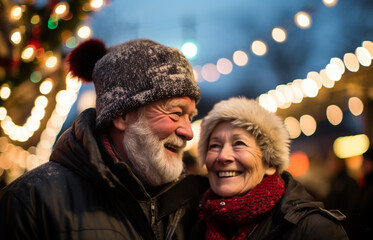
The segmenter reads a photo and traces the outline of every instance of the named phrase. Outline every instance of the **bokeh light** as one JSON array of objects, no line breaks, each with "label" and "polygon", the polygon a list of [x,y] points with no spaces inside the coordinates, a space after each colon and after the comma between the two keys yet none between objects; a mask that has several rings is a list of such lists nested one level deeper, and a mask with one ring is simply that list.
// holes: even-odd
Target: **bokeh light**
[{"label": "bokeh light", "polygon": [[308,171],[309,167],[309,159],[307,155],[304,152],[300,151],[296,151],[290,155],[289,164],[289,166],[287,170],[288,171],[295,177],[299,177],[303,175]]},{"label": "bokeh light", "polygon": [[364,109],[364,105],[362,101],[357,97],[350,97],[348,101],[348,105],[350,112],[355,116],[357,116],[361,115]]},{"label": "bokeh light", "polygon": [[225,58],[222,58],[217,61],[217,70],[222,74],[229,74],[231,73],[233,69],[233,65],[231,61],[230,60]]},{"label": "bokeh light", "polygon": [[340,137],[335,140],[333,144],[333,149],[335,154],[340,158],[347,158],[360,155],[367,151],[369,147],[369,138],[364,134],[359,134],[359,135]]},{"label": "bokeh light", "polygon": [[258,40],[254,40],[256,41],[253,41],[251,45],[251,49],[254,54],[258,56],[262,56],[266,54],[267,52],[267,48],[266,44],[262,41]]},{"label": "bokeh light", "polygon": [[243,51],[239,50],[235,51],[233,55],[233,59],[234,63],[238,66],[244,66],[248,63],[249,59],[248,55]]},{"label": "bokeh light", "polygon": [[326,115],[329,122],[333,125],[337,125],[341,123],[343,119],[343,113],[341,109],[338,106],[334,105],[329,105],[326,110]]},{"label": "bokeh light", "polygon": [[282,28],[278,27],[274,27],[276,28],[273,28],[272,33],[272,38],[277,42],[281,43],[286,41],[287,36],[286,31]]},{"label": "bokeh light", "polygon": [[300,136],[301,132],[299,121],[295,118],[290,116],[286,118],[285,118],[284,122],[285,126],[289,133],[291,139],[294,139]]},{"label": "bokeh light", "polygon": [[310,136],[316,131],[317,125],[316,120],[310,115],[306,114],[300,117],[300,126],[301,130],[306,136]]},{"label": "bokeh light", "polygon": [[309,14],[303,11],[299,12],[295,15],[295,22],[298,27],[302,29],[306,29],[310,27],[312,22],[311,18]]},{"label": "bokeh light", "polygon": [[181,48],[182,53],[184,54],[186,58],[190,59],[194,58],[197,54],[198,52],[198,48],[196,44],[192,42],[187,42],[183,44]]}]

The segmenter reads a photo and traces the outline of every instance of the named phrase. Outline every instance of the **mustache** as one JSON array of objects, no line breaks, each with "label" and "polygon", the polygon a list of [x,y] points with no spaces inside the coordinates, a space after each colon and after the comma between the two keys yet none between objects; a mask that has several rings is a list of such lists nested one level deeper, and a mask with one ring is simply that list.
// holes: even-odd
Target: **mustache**
[{"label": "mustache", "polygon": [[166,144],[172,145],[178,147],[180,149],[184,149],[186,147],[187,141],[175,135],[172,135],[163,140],[163,143]]}]

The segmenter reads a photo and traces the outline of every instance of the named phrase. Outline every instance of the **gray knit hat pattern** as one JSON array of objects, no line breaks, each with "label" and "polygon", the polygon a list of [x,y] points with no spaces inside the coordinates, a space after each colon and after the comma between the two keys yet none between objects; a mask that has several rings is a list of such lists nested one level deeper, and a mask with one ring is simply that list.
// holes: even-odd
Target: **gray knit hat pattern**
[{"label": "gray knit hat pattern", "polygon": [[91,77],[93,81],[96,93],[96,109],[97,113],[96,122],[97,129],[104,129],[113,119],[152,102],[173,97],[179,97],[186,96],[191,98],[198,102],[200,98],[200,89],[194,77],[193,70],[190,64],[181,51],[175,48],[165,46],[149,39],[136,39],[108,48],[105,52],[94,64]]}]

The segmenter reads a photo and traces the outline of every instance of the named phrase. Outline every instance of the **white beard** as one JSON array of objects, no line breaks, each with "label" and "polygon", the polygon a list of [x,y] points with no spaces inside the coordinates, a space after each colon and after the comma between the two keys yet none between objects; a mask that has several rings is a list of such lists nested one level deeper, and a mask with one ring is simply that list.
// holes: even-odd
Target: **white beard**
[{"label": "white beard", "polygon": [[183,169],[182,155],[183,151],[179,151],[177,157],[168,155],[167,157],[164,145],[167,143],[178,146],[182,149],[186,146],[186,141],[173,134],[165,139],[161,140],[152,132],[141,110],[140,109],[138,121],[130,125],[126,131],[123,143],[123,146],[131,166],[138,177],[139,177],[147,183],[153,186],[158,186],[176,180],[180,175]]}]

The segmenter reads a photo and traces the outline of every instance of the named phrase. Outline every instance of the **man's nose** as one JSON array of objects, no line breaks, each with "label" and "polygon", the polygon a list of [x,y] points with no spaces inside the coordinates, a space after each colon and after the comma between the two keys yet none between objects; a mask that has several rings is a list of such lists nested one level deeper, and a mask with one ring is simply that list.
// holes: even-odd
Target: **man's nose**
[{"label": "man's nose", "polygon": [[188,116],[185,116],[180,119],[180,124],[176,130],[176,134],[181,137],[187,140],[189,140],[193,139],[194,134],[191,125],[191,123]]}]

